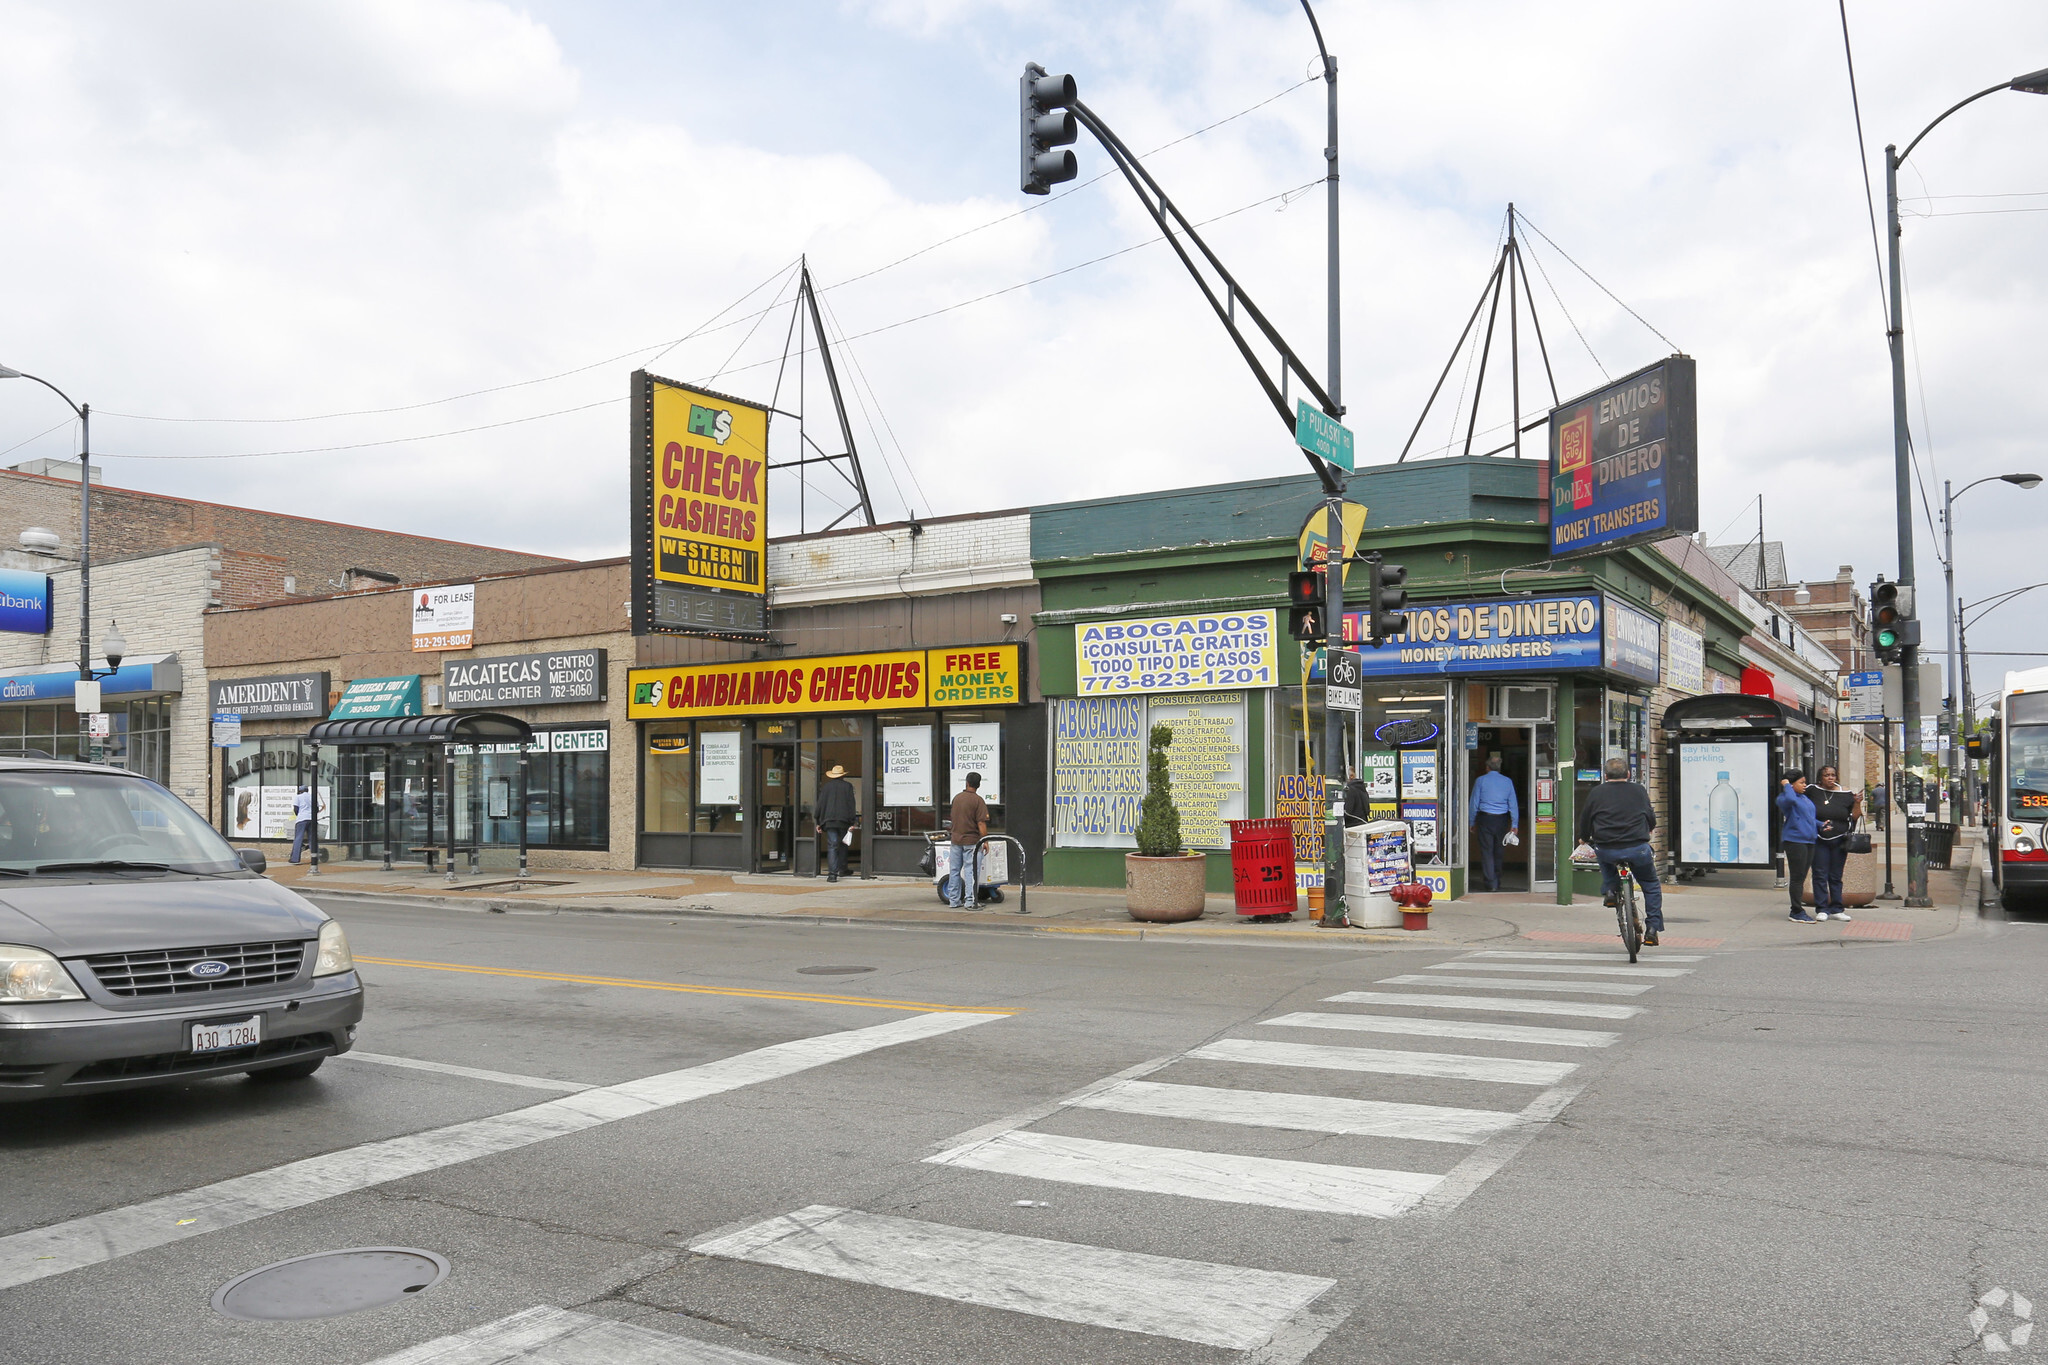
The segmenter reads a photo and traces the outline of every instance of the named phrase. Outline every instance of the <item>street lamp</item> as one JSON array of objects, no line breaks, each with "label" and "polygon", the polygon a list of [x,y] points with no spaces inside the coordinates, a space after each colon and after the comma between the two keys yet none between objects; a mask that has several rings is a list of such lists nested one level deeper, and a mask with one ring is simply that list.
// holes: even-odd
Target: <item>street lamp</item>
[{"label": "street lamp", "polygon": [[[1897,181],[1899,167],[1932,129],[1966,105],[2003,90],[2048,95],[2048,67],[1987,88],[1955,104],[1923,128],[1900,153],[1892,144],[1885,149],[1889,243],[1889,345],[1892,385],[1895,458],[1895,511],[1899,566],[1897,581],[1904,586],[1914,584],[1911,457],[1909,447],[1903,343],[1904,328],[1900,260],[1900,228]],[[1909,643],[1902,652],[1901,717],[1905,727],[1903,763],[1909,771],[1922,761],[1919,726],[1918,646]],[[1908,876],[1906,907],[1930,908],[1923,828],[1909,821],[1907,846]]]},{"label": "street lamp", "polygon": [[90,458],[89,422],[90,406],[74,403],[61,389],[39,377],[0,365],[0,380],[16,378],[28,379],[52,391],[71,408],[81,421],[81,534],[80,557],[81,601],[79,623],[79,668],[81,681],[92,681],[91,658],[88,634],[90,615],[90,565],[89,518]]},{"label": "street lamp", "polygon": [[[2042,476],[2032,473],[2012,473],[1981,478],[1952,493],[1949,480],[1943,482],[1944,498],[1942,515],[1944,584],[1944,608],[1947,627],[1946,688],[1943,728],[1951,755],[1949,784],[1951,811],[1962,810],[1963,788],[1953,756],[1959,748],[1958,721],[1962,704],[1959,691],[1960,665],[1958,650],[1959,613],[1954,581],[1952,505],[1954,501],[1972,488],[1988,482],[2000,481],[2025,490],[2037,488],[2043,481]],[[1968,809],[1974,809],[1973,793]]]}]

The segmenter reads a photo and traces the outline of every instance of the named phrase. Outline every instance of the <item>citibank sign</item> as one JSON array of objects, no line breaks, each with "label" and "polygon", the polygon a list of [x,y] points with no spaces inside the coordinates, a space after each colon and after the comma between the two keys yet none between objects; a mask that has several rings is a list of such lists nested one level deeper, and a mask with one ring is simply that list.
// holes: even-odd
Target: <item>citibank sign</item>
[{"label": "citibank sign", "polygon": [[12,633],[49,634],[51,627],[52,582],[48,575],[18,570],[0,570],[0,631]]}]

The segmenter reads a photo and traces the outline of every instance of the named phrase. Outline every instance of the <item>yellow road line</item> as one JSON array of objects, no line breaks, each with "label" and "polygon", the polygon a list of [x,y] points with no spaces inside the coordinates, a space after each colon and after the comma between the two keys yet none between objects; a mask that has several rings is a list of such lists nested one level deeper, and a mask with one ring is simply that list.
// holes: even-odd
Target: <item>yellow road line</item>
[{"label": "yellow road line", "polygon": [[622,987],[692,994],[865,1007],[918,1012],[955,1012],[1011,1016],[1022,1011],[997,1007],[976,1007],[913,1001],[687,984],[425,961],[354,955],[357,963],[508,977],[534,980]]}]

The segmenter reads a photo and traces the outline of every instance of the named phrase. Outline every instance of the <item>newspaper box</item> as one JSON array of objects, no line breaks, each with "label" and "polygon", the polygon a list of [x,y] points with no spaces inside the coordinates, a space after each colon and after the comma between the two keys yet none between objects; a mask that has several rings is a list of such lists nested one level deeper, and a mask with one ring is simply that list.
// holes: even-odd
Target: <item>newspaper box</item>
[{"label": "newspaper box", "polygon": [[1377,821],[1345,829],[1345,910],[1352,924],[1360,928],[1399,927],[1402,923],[1402,913],[1389,894],[1393,886],[1411,877],[1410,827],[1402,821]]}]

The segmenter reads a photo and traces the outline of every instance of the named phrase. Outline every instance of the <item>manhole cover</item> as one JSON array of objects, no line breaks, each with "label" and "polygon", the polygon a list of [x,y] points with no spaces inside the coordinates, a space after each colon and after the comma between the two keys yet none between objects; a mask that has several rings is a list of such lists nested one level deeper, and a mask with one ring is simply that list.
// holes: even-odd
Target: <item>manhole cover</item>
[{"label": "manhole cover", "polygon": [[439,1283],[449,1272],[449,1261],[433,1252],[412,1249],[377,1247],[330,1251],[275,1263],[241,1275],[216,1291],[212,1303],[216,1311],[233,1318],[256,1321],[282,1321],[326,1318],[397,1302]]},{"label": "manhole cover", "polygon": [[862,974],[877,970],[871,966],[849,965],[820,965],[805,967],[797,970],[802,974],[828,976]]}]

